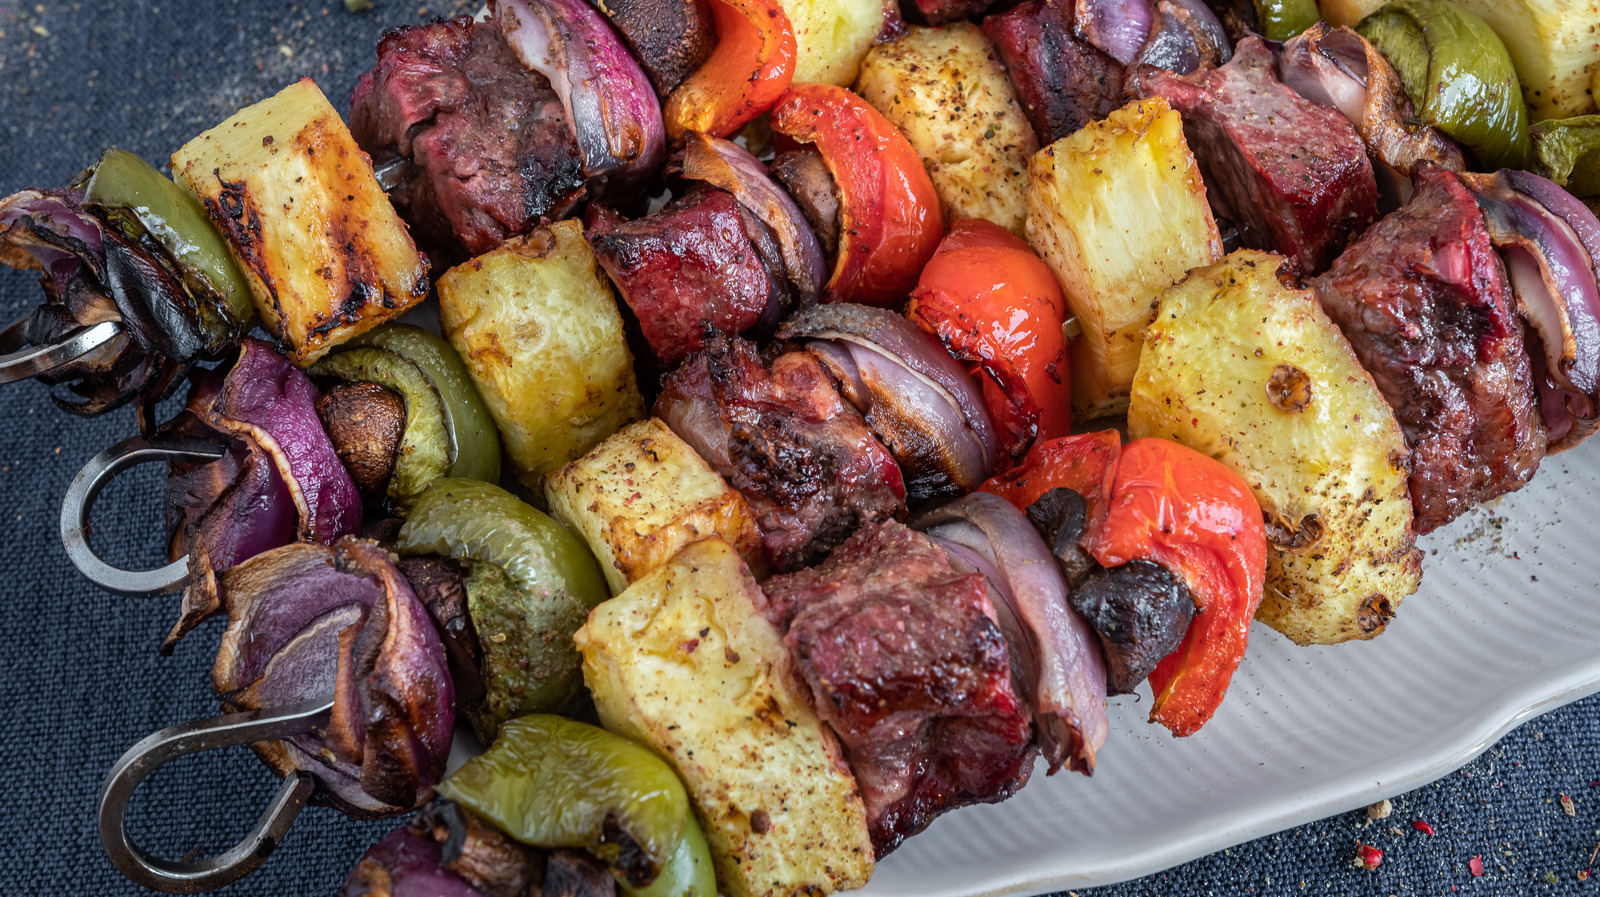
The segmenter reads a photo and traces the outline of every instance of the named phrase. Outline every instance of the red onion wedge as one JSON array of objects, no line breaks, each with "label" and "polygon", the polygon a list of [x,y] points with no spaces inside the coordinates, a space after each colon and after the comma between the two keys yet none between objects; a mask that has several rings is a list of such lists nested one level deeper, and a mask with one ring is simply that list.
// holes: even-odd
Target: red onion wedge
[{"label": "red onion wedge", "polygon": [[339,897],[479,897],[486,896],[445,865],[444,846],[430,836],[432,831],[418,824],[419,820],[397,828],[367,850],[348,877]]},{"label": "red onion wedge", "polygon": [[1096,635],[1069,606],[1067,584],[1051,552],[1025,515],[1000,497],[978,491],[918,517],[911,524],[946,546],[954,562],[962,561],[990,578],[1001,601],[996,604],[1001,624],[1021,668],[1019,677],[1035,710],[1041,747],[1053,773],[1066,763],[1075,771],[1092,774],[1096,752],[1104,743],[1110,729],[1106,711],[1106,671]]},{"label": "red onion wedge", "polygon": [[809,347],[838,382],[842,394],[863,413],[869,425],[892,451],[905,476],[908,497],[916,498],[960,494],[975,488],[997,468],[998,443],[994,425],[976,383],[932,336],[890,310],[840,303],[805,308],[779,326],[777,338],[813,341]]},{"label": "red onion wedge", "polygon": [[[1530,173],[1505,170],[1494,174],[1467,174],[1462,176],[1477,200],[1492,240],[1504,259],[1520,312],[1542,343],[1544,376],[1539,380],[1541,407],[1549,433],[1548,454],[1572,448],[1600,428],[1600,281],[1600,255],[1600,224],[1590,212],[1551,182]],[[1548,200],[1563,210],[1559,213],[1541,200]]]},{"label": "red onion wedge", "polygon": [[335,702],[328,728],[311,734],[252,745],[260,757],[281,776],[302,768],[318,777],[317,799],[356,817],[374,817],[403,812],[426,800],[443,774],[454,727],[454,693],[443,650],[430,617],[386,551],[366,540],[345,538],[332,547],[299,542],[259,555],[222,575],[219,585],[230,618],[213,671],[213,684],[229,712],[282,706],[333,696]]},{"label": "red onion wedge", "polygon": [[1217,67],[1231,59],[1232,49],[1224,28],[1209,7],[1198,0],[1156,0],[1155,9],[1156,15],[1155,26],[1137,58],[1135,65],[1151,65],[1180,74],[1190,74],[1201,68]]},{"label": "red onion wedge", "polygon": [[789,280],[794,284],[801,307],[815,303],[831,272],[817,237],[798,205],[771,177],[766,166],[747,150],[732,141],[691,131],[686,137],[682,163],[683,178],[704,182],[727,191],[775,233],[779,241]]},{"label": "red onion wedge", "polygon": [[1283,44],[1278,59],[1279,74],[1284,83],[1309,101],[1338,110],[1348,118],[1379,163],[1380,174],[1393,186],[1392,193],[1398,204],[1409,200],[1411,193],[1410,175],[1414,166],[1424,161],[1459,172],[1465,168],[1458,144],[1437,129],[1419,122],[1394,66],[1356,31],[1319,22]]},{"label": "red onion wedge", "polygon": [[584,161],[585,175],[591,179],[606,176],[624,183],[645,179],[655,172],[665,156],[665,130],[659,103],[646,74],[602,15],[583,0],[489,0],[489,9],[524,66],[545,75],[562,102]]},{"label": "red onion wedge", "polygon": [[209,412],[207,423],[230,434],[250,438],[271,456],[289,490],[299,514],[299,538],[328,545],[340,537],[361,531],[362,505],[357,488],[336,453],[313,407],[320,395],[310,379],[260,339],[248,339],[242,342],[239,359],[229,372]]},{"label": "red onion wedge", "polygon": [[1074,28],[1076,35],[1125,66],[1134,61],[1151,37],[1156,23],[1156,12],[1150,0],[1076,0]]}]

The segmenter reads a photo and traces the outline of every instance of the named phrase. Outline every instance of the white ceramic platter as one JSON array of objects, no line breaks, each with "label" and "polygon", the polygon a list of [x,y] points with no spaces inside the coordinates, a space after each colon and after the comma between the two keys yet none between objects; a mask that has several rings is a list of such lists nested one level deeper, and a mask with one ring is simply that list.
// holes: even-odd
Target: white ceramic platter
[{"label": "white ceramic platter", "polygon": [[1420,540],[1426,554],[1422,589],[1405,601],[1388,631],[1372,642],[1301,649],[1258,622],[1225,703],[1199,734],[1178,740],[1145,720],[1150,704],[1147,688],[1138,702],[1127,696],[1112,701],[1112,731],[1092,780],[1065,772],[1046,778],[1041,767],[1023,792],[1003,804],[962,809],[943,817],[880,864],[864,895],[919,897],[1030,895],[1113,883],[1145,875],[1230,846],[1410,790],[1456,770],[1527,718],[1600,690],[1600,512],[1600,443],[1547,459],[1529,487]]}]

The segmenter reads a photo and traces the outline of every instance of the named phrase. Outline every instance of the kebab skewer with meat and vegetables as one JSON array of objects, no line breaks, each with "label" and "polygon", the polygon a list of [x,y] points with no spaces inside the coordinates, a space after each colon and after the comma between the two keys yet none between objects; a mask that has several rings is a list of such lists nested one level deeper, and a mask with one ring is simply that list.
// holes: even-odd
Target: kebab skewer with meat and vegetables
[{"label": "kebab skewer with meat and vegetables", "polygon": [[[1593,61],[1536,33],[1502,31],[1447,0],[1407,0],[1319,22],[1307,3],[1028,3],[988,16],[985,3],[919,3],[900,16],[876,3],[722,2],[650,5],[508,0],[487,15],[393,30],[353,94],[349,130],[309,80],[240,113],[174,155],[174,180],[115,150],[66,190],[25,190],[0,205],[4,261],[41,270],[47,299],[23,329],[40,346],[109,322],[96,346],[48,372],[87,414],[134,402],[150,440],[211,440],[216,460],[174,464],[168,485],[173,560],[186,559],[184,608],[166,650],[210,615],[230,616],[214,680],[228,710],[259,713],[327,698],[307,732],[256,745],[272,769],[316,782],[314,796],[358,815],[389,815],[441,797],[352,871],[345,893],[826,893],[865,884],[875,862],[944,811],[1015,794],[1035,765],[1091,773],[1108,732],[1104,698],[1152,684],[1152,721],[1191,735],[1220,704],[1256,617],[1303,644],[1378,634],[1421,578],[1415,538],[1528,481],[1545,453],[1576,447],[1600,420],[1600,222],[1576,196],[1596,190],[1593,117],[1573,93],[1541,94]],[[442,741],[459,717],[490,749],[447,778]],[[442,336],[391,322],[436,288]],[[149,409],[189,377],[185,412],[158,428]],[[1071,432],[1079,422],[1126,413],[1129,431]],[[499,487],[504,470],[539,510]],[[246,336],[255,319],[277,342]]]}]

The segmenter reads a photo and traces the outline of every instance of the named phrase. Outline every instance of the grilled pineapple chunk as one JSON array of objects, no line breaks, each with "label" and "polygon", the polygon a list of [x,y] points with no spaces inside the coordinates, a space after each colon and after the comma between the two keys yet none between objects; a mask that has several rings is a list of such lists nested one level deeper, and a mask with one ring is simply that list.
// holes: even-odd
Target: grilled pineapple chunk
[{"label": "grilled pineapple chunk", "polygon": [[855,79],[862,60],[884,27],[887,7],[883,0],[779,0],[789,20],[796,39],[796,64],[793,83],[821,82],[848,87]]},{"label": "grilled pineapple chunk", "polygon": [[921,157],[942,203],[945,220],[983,217],[1022,236],[1026,210],[1027,163],[1038,149],[1036,137],[1018,102],[1006,71],[985,35],[973,23],[961,22],[941,27],[914,26],[903,36],[873,48],[863,60],[855,91],[898,126]]},{"label": "grilled pineapple chunk", "polygon": [[1169,438],[1216,458],[1238,473],[1251,487],[1265,514],[1270,544],[1265,597],[1256,616],[1301,645],[1375,637],[1420,580],[1420,552],[1415,548],[1405,466],[1408,450],[1396,418],[1349,345],[1310,291],[1289,288],[1278,279],[1283,256],[1239,249],[1217,265],[1197,270],[1162,296],[1157,318],[1148,330],[1129,409],[1129,436]]},{"label": "grilled pineapple chunk", "polygon": [[426,296],[428,266],[375,178],[369,157],[359,149],[345,124],[312,80],[307,77],[272,97],[244,109],[181,147],[171,158],[175,181],[198,197],[223,234],[248,281],[264,326],[291,347],[290,360],[306,367],[331,348],[405,312]]},{"label": "grilled pineapple chunk", "polygon": [[1160,293],[1195,267],[1211,264],[1222,256],[1221,241],[1195,161],[1185,141],[1180,115],[1159,97],[1128,105],[1041,150],[1030,162],[1026,230],[1029,242],[1054,271],[1084,332],[1071,352],[1074,411],[1080,419],[1122,413],[1139,360],[1142,337]]},{"label": "grilled pineapple chunk", "polygon": [[[1600,0],[1452,0],[1460,6],[1484,19],[1505,45],[1521,83],[1532,120],[1569,117],[1595,112],[1600,93],[1590,89],[1600,74]],[[1384,5],[1387,0],[1321,0],[1321,13],[1330,24],[1352,26]]]},{"label": "grilled pineapple chunk", "polygon": [[654,417],[629,425],[606,439],[584,456],[553,473],[546,479],[545,492],[552,516],[583,537],[600,562],[613,595],[665,563],[690,543],[715,535],[733,544],[747,563],[760,570],[763,557],[755,516],[747,501],[662,421]]},{"label": "grilled pineapple chunk", "polygon": [[835,739],[815,715],[782,638],[761,613],[766,600],[731,545],[716,537],[692,544],[666,564],[595,609],[574,638],[584,657],[584,673],[604,727],[651,747],[672,764],[686,784],[711,847],[721,892],[729,897],[820,895],[864,885],[875,864],[861,799]]},{"label": "grilled pineapple chunk", "polygon": [[438,283],[441,329],[463,359],[501,434],[519,480],[537,490],[544,475],[589,450],[602,439],[641,416],[643,407],[616,302],[577,221],[567,220],[537,230],[446,272]]}]

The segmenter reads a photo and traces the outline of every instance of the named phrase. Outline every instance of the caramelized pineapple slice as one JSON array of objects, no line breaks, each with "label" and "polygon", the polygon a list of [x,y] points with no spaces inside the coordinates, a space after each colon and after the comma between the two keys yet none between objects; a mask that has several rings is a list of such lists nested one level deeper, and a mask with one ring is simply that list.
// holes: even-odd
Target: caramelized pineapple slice
[{"label": "caramelized pineapple slice", "polygon": [[1285,285],[1279,277],[1282,255],[1240,249],[1219,264],[1198,270],[1163,294],[1156,319],[1147,332],[1128,415],[1129,436],[1170,438],[1222,461],[1250,485],[1265,515],[1270,546],[1265,595],[1256,617],[1302,645],[1375,637],[1419,582],[1421,553],[1414,546],[1405,438],[1389,406],[1313,293]]},{"label": "caramelized pineapple slice", "polygon": [[593,611],[574,639],[584,657],[584,675],[605,728],[647,745],[669,761],[684,781],[710,844],[721,893],[733,897],[814,897],[865,885],[875,865],[861,798],[835,738],[816,715],[781,636],[762,614],[765,598],[733,548],[717,537],[698,542]]},{"label": "caramelized pineapple slice", "polygon": [[662,421],[654,417],[626,426],[579,459],[551,474],[546,481],[546,497],[552,516],[583,537],[601,564],[613,595],[667,562],[688,544],[715,535],[733,544],[744,559],[759,568],[764,555],[754,513],[743,496]]},{"label": "caramelized pineapple slice", "polygon": [[1150,322],[1158,295],[1193,268],[1210,264],[1222,256],[1221,242],[1198,169],[1184,137],[1180,115],[1159,97],[1130,104],[1041,150],[1031,162],[1026,227],[1029,242],[1054,270],[1084,333],[1071,350],[1074,413],[1083,419],[1119,414],[1127,407],[1128,391],[1138,364],[1144,328]]},{"label": "caramelized pineapple slice", "polygon": [[333,347],[401,314],[424,298],[428,290],[428,265],[375,178],[369,157],[359,149],[345,124],[312,80],[306,78],[265,100],[244,109],[183,146],[171,157],[175,181],[198,197],[225,237],[249,283],[264,326],[290,347],[290,360],[306,367]]}]

